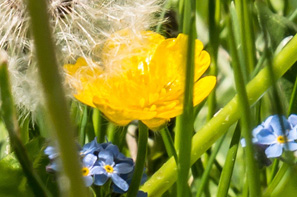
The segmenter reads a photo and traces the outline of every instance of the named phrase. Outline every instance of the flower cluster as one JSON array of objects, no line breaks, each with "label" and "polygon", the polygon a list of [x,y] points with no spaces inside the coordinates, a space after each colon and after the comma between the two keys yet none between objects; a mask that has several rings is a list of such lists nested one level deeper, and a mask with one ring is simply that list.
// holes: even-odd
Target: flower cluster
[{"label": "flower cluster", "polygon": [[[82,165],[82,173],[86,186],[90,186],[93,184],[100,186],[104,185],[110,178],[113,183],[113,191],[119,193],[123,193],[127,191],[129,187],[129,178],[131,177],[134,170],[134,163],[132,159],[126,157],[121,153],[119,151],[118,147],[109,142],[105,143],[98,144],[95,137],[95,139],[89,143],[85,144],[80,151]],[[44,151],[51,161],[51,164],[47,166],[47,171],[59,171],[58,159],[58,154],[57,149],[49,145]]]},{"label": "flower cluster", "polygon": [[[265,153],[268,158],[272,158],[281,157],[283,150],[290,151],[297,151],[297,115],[291,114],[288,119],[283,116],[274,115],[270,116],[261,124],[255,128],[252,132],[253,137],[252,142],[257,145],[264,147]],[[245,139],[242,139],[241,143],[244,148],[246,146]]]}]

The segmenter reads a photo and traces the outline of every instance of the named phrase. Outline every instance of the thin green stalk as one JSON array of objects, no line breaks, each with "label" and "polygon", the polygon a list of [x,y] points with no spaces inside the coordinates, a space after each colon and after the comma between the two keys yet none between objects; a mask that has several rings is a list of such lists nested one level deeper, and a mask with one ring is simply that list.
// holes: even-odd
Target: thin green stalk
[{"label": "thin green stalk", "polygon": [[200,184],[197,191],[196,197],[198,197],[202,196],[204,189],[205,186],[208,181],[210,172],[212,168],[217,154],[220,149],[222,144],[224,140],[226,135],[224,135],[216,144],[213,150],[212,151],[211,155],[209,159],[206,167],[203,173]]},{"label": "thin green stalk", "polygon": [[194,75],[194,68],[195,46],[195,1],[189,0],[185,0],[185,14],[184,19],[190,19],[184,21],[183,33],[188,34],[187,57],[185,79],[185,88],[183,108],[183,113],[180,117],[180,123],[176,130],[176,142],[179,148],[178,151],[178,160],[177,165],[178,169],[177,194],[178,197],[181,197],[189,193],[188,181],[188,177],[190,168],[191,140],[193,134],[194,126],[194,119],[193,112],[194,114],[193,103],[193,97]]},{"label": "thin green stalk", "polygon": [[138,144],[138,148],[136,162],[132,179],[130,186],[130,187],[127,193],[127,197],[135,197],[137,194],[141,180],[144,168],[145,161],[146,155],[146,149],[148,138],[148,129],[140,120],[139,122],[139,131]]},{"label": "thin green stalk", "polygon": [[[191,162],[192,164],[220,137],[227,131],[230,126],[240,118],[241,113],[239,109],[238,96],[236,95],[229,103],[208,122],[196,133],[192,139],[192,145]],[[160,196],[175,182],[177,178],[176,174],[177,170],[174,158],[170,158],[144,185],[142,188],[145,192],[148,192],[149,196]],[[293,38],[273,60],[273,72],[275,79],[280,78],[297,60],[297,38],[296,34]],[[267,67],[265,67],[249,82],[246,88],[250,106],[256,103],[263,94],[271,85],[270,74]]]},{"label": "thin green stalk", "polygon": [[87,113],[88,109],[87,111],[87,106],[83,106],[83,113],[81,115],[81,120],[79,126],[80,124],[79,135],[80,144],[83,145],[85,144],[86,132],[85,133],[86,129],[87,121],[88,117]]},{"label": "thin green stalk", "polygon": [[288,113],[288,116],[293,113],[296,114],[297,112],[297,77],[296,77],[294,86],[290,100],[290,102],[288,111],[287,115]]},{"label": "thin green stalk", "polygon": [[240,31],[242,47],[244,56],[244,59],[246,70],[243,71],[246,71],[249,77],[250,73],[254,70],[255,64],[255,47],[254,43],[255,43],[253,35],[252,17],[251,6],[251,1],[249,0],[235,0],[235,3],[238,8],[237,12],[239,17],[240,23]]},{"label": "thin green stalk", "polygon": [[223,197],[228,196],[228,192],[230,185],[231,179],[233,172],[234,166],[236,159],[239,141],[240,139],[240,127],[238,123],[234,132],[230,145],[226,158],[225,162],[221,175],[218,187],[217,197]]},{"label": "thin green stalk", "polygon": [[93,124],[96,136],[97,136],[97,140],[100,144],[101,143],[105,141],[106,132],[108,124],[108,121],[104,118],[102,113],[97,109],[94,108],[93,111],[93,115],[92,120],[93,118]]},{"label": "thin green stalk", "polygon": [[274,178],[277,172],[278,172],[279,166],[279,160],[277,159],[275,159],[273,163],[271,173],[270,171],[270,176],[268,182],[268,184],[270,184]]},{"label": "thin green stalk", "polygon": [[[220,26],[220,21],[221,7],[220,0],[210,0],[208,5],[209,11],[209,28],[209,34],[210,50],[209,50],[211,58],[211,61],[209,74],[215,76],[217,76],[218,69],[217,62],[219,43]],[[208,115],[207,119],[210,120],[215,113],[216,107],[216,86],[214,89],[208,97]]]},{"label": "thin green stalk", "polygon": [[169,131],[168,128],[169,127],[165,127],[160,133],[162,137],[163,142],[165,146],[166,151],[169,157],[175,156],[174,157],[177,162],[177,156],[174,146],[174,144]]},{"label": "thin green stalk", "polygon": [[69,110],[64,94],[65,96],[62,86],[62,80],[59,74],[58,67],[51,35],[51,30],[49,24],[47,4],[46,6],[47,1],[33,0],[28,0],[27,3],[28,11],[31,18],[31,28],[36,50],[36,55],[39,67],[39,73],[44,91],[46,102],[46,108],[53,128],[54,136],[56,136],[59,147],[63,168],[69,182],[69,188],[65,187],[65,191],[70,192],[69,196],[88,196],[87,190],[82,179],[80,163],[74,136],[74,129],[71,123]]},{"label": "thin green stalk", "polygon": [[11,148],[14,152],[20,164],[27,179],[29,185],[36,196],[51,196],[51,195],[42,182],[36,173],[33,168],[32,162],[30,160],[26,150],[20,138],[19,133],[19,128],[16,115],[15,108],[11,91],[11,88],[9,79],[7,62],[0,57],[0,99],[1,105],[0,116],[5,124],[8,132]]},{"label": "thin green stalk", "polygon": [[250,195],[255,197],[257,196],[261,196],[260,191],[259,183],[260,183],[257,163],[255,162],[254,153],[254,147],[252,142],[251,127],[251,115],[249,103],[245,85],[242,72],[240,66],[240,64],[237,53],[237,49],[235,45],[233,30],[232,26],[230,21],[228,25],[229,31],[229,46],[231,50],[232,58],[232,62],[234,73],[235,82],[236,88],[238,95],[239,108],[242,112],[241,121],[241,128],[243,136],[246,141],[246,160],[248,179],[249,189]]},{"label": "thin green stalk", "polygon": [[290,21],[294,21],[296,19],[297,15],[297,9],[295,9],[295,11],[290,15],[289,19]]}]

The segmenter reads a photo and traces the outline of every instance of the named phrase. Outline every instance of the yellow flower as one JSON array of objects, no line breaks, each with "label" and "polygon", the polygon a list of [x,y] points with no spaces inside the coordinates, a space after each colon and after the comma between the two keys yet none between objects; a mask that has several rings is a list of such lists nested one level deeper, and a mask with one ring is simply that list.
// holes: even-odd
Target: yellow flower
[{"label": "yellow flower", "polygon": [[[133,120],[140,120],[151,129],[155,130],[164,124],[171,118],[180,115],[183,109],[183,99],[184,95],[187,40],[187,35],[181,34],[176,38],[165,39],[162,35],[149,31],[137,32],[135,33],[126,29],[115,33],[106,42],[102,50],[102,63],[105,68],[97,67],[90,67],[84,58],[78,58],[76,65],[65,65],[64,67],[67,73],[67,80],[72,87],[76,89],[75,97],[80,101],[90,106],[95,107],[102,111],[109,120],[119,125],[126,125]],[[193,102],[194,106],[198,104],[207,97],[214,87],[217,79],[213,76],[201,77],[208,67],[210,63],[210,58],[208,53],[203,50],[203,45],[200,40],[195,40],[195,68],[194,97]]]}]

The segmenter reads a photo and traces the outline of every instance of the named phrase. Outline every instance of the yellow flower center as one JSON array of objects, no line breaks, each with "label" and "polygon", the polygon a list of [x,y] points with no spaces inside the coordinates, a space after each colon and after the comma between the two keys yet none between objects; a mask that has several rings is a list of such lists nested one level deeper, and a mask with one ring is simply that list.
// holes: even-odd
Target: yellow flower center
[{"label": "yellow flower center", "polygon": [[104,168],[105,169],[107,173],[113,173],[114,170],[112,166],[108,165],[105,165]]},{"label": "yellow flower center", "polygon": [[83,166],[82,171],[83,176],[88,176],[90,171],[89,168],[85,167],[84,168]]},{"label": "yellow flower center", "polygon": [[277,142],[283,144],[281,143],[286,143],[287,141],[287,137],[283,136],[278,136],[277,138]]}]

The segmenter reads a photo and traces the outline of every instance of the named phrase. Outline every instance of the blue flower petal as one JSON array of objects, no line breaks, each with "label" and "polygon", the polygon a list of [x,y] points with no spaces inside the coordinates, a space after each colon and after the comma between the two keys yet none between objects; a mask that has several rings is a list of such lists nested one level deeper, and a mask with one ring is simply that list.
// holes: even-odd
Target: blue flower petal
[{"label": "blue flower petal", "polygon": [[83,166],[89,167],[93,166],[97,159],[97,156],[96,156],[92,154],[87,154],[83,159]]},{"label": "blue flower petal", "polygon": [[119,176],[116,174],[112,174],[111,177],[114,184],[124,191],[127,191],[129,187],[128,183]]},{"label": "blue flower petal", "polygon": [[90,169],[90,173],[91,175],[102,174],[106,173],[106,171],[103,167],[99,166],[95,166]]},{"label": "blue flower petal", "polygon": [[101,151],[100,151],[98,156],[100,161],[104,161],[105,164],[112,165],[114,161],[114,157],[111,151],[103,150]]},{"label": "blue flower petal", "polygon": [[93,181],[93,180],[92,176],[85,176],[84,179],[85,185],[88,187],[92,185]]},{"label": "blue flower petal", "polygon": [[287,132],[287,137],[288,141],[295,140],[297,139],[297,127],[296,127],[291,130]]},{"label": "blue flower petal", "polygon": [[120,153],[118,147],[116,145],[110,144],[104,149],[111,152],[112,152],[114,156],[116,156]]},{"label": "blue flower petal", "polygon": [[[279,136],[280,135],[285,135],[283,134],[287,131],[286,130],[291,129],[291,127],[289,123],[285,117],[283,116],[281,116],[281,120],[279,118],[276,114],[272,119],[271,122],[271,127],[272,127],[274,132]],[[285,130],[283,131],[282,126],[281,128],[281,123],[280,121],[282,121]]]},{"label": "blue flower petal", "polygon": [[284,144],[284,147],[286,150],[293,151],[297,150],[297,143],[295,142],[289,142],[286,144]]},{"label": "blue flower petal", "polygon": [[283,151],[282,148],[283,150],[283,146],[280,144],[274,144],[270,145],[265,151],[265,155],[266,154],[268,158],[273,158],[281,156],[281,155]]},{"label": "blue flower petal", "polygon": [[293,126],[291,127],[295,127],[297,124],[297,115],[293,114],[291,114],[288,118],[289,123]]},{"label": "blue flower petal", "polygon": [[128,163],[118,163],[120,164],[116,164],[114,168],[115,171],[119,174],[126,174],[130,172],[134,169],[133,165],[132,165]]},{"label": "blue flower petal", "polygon": [[94,178],[94,184],[97,185],[101,186],[105,184],[109,177],[108,178],[107,174],[98,174],[100,175],[95,175]]},{"label": "blue flower petal", "polygon": [[56,148],[51,146],[48,146],[44,151],[45,154],[48,155],[49,159],[51,159],[51,160],[56,158],[58,155]]},{"label": "blue flower petal", "polygon": [[271,116],[270,116],[267,118],[266,119],[261,125],[263,125],[264,128],[269,128],[271,123],[271,120],[276,116],[278,115],[273,115]]},{"label": "blue flower petal", "polygon": [[257,127],[253,129],[252,134],[254,137],[263,129],[265,128],[261,125],[257,126]]},{"label": "blue flower petal", "polygon": [[276,138],[277,138],[271,131],[266,129],[262,129],[257,135],[256,137],[257,139],[257,143],[260,144],[264,144],[268,145],[274,143],[276,143]]}]

